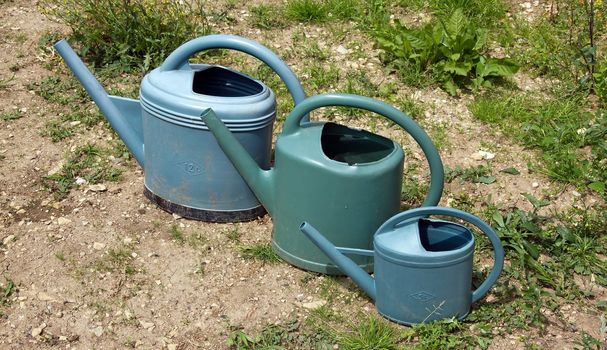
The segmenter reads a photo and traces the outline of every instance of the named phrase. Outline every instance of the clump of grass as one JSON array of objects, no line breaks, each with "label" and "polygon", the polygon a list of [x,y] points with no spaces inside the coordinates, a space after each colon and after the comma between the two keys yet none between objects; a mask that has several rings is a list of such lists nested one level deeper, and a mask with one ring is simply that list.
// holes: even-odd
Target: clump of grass
[{"label": "clump of grass", "polygon": [[316,0],[288,0],[285,6],[285,14],[291,19],[300,22],[304,22],[321,23],[329,21],[333,19],[338,20],[351,20],[360,16],[361,3],[357,0],[330,0],[326,1]]},{"label": "clump of grass", "polygon": [[473,115],[484,122],[497,125],[507,134],[522,142],[526,146],[541,150],[541,171],[553,179],[582,186],[594,183],[607,183],[607,163],[603,160],[607,154],[607,142],[605,135],[607,117],[605,112],[590,113],[585,110],[585,104],[580,95],[556,96],[541,99],[527,94],[513,95],[505,92],[478,98],[469,108]]},{"label": "clump of grass", "polygon": [[0,120],[8,121],[13,120],[19,119],[23,116],[21,111],[19,110],[12,110],[14,111],[9,111],[1,113],[0,114]]},{"label": "clump of grass", "polygon": [[371,316],[358,323],[352,331],[338,335],[339,348],[346,350],[396,350],[398,347],[398,339],[396,331],[387,321]]},{"label": "clump of grass", "polygon": [[281,261],[280,257],[275,253],[270,244],[263,243],[261,244],[245,245],[239,246],[238,250],[242,257],[246,259],[250,259],[259,261],[265,263],[273,264],[277,263]]},{"label": "clump of grass", "polygon": [[121,247],[116,249],[110,249],[107,254],[100,259],[92,263],[91,268],[100,273],[107,272],[119,272],[128,275],[132,275],[137,272],[132,255],[133,251],[127,247]]},{"label": "clump of grass", "polygon": [[52,142],[58,142],[74,135],[74,128],[70,126],[64,124],[58,121],[51,121],[46,124],[44,128],[41,132],[41,135],[44,136],[50,137]]},{"label": "clump of grass", "polygon": [[15,292],[16,288],[16,287],[13,281],[9,279],[6,279],[6,282],[4,287],[0,292],[0,306],[5,306],[9,304],[10,302],[10,296]]},{"label": "clump of grass", "polygon": [[491,175],[491,170],[489,166],[485,165],[478,165],[465,168],[458,166],[452,169],[448,167],[445,170],[445,182],[449,183],[456,179],[460,179],[461,181],[465,181],[475,183],[479,183],[490,184],[496,181],[496,177]]},{"label": "clump of grass", "polygon": [[104,181],[118,181],[122,171],[114,166],[107,158],[107,155],[112,153],[108,149],[104,149],[90,144],[86,144],[77,148],[67,156],[66,162],[57,173],[42,177],[43,185],[52,192],[59,198],[64,198],[68,195],[70,190],[76,186],[76,178],[80,177],[85,179],[89,184],[95,184]]},{"label": "clump of grass", "polygon": [[170,228],[169,232],[171,239],[181,245],[185,243],[185,236],[182,230],[175,224],[172,224]]},{"label": "clump of grass", "polygon": [[283,8],[275,5],[262,3],[252,7],[250,10],[252,15],[251,18],[252,23],[255,27],[263,29],[284,28],[287,24],[284,17]]},{"label": "clump of grass", "polygon": [[247,334],[241,327],[230,326],[231,333],[228,336],[227,343],[232,349],[243,350],[268,349],[286,349],[282,346],[295,346],[300,345],[306,340],[295,336],[295,332],[298,330],[299,324],[295,321],[290,321],[283,325],[271,324],[266,326],[256,335]]},{"label": "clump of grass", "polygon": [[157,66],[177,47],[187,40],[210,33],[202,1],[133,0],[129,1],[115,0],[92,1],[88,0],[62,0],[58,1],[44,0],[41,4],[47,15],[57,18],[72,30],[71,38],[80,46],[80,52],[96,65],[100,66],[117,63],[125,68],[141,67],[145,70]]}]

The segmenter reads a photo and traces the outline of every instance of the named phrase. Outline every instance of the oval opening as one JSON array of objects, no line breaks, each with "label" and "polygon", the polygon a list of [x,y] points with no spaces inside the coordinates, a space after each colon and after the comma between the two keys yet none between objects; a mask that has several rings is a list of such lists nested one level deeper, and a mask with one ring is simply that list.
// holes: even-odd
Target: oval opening
[{"label": "oval opening", "polygon": [[472,238],[472,233],[466,227],[456,224],[444,222],[420,219],[419,222],[419,228],[420,240],[422,245],[426,251],[435,252],[453,251],[461,248],[470,242]]},{"label": "oval opening", "polygon": [[263,86],[254,80],[243,75],[221,67],[214,66],[194,73],[193,86],[192,88],[195,93],[212,96],[225,97],[244,97],[258,94],[263,91]]},{"label": "oval opening", "polygon": [[350,165],[374,162],[382,159],[393,152],[395,145],[391,140],[364,130],[351,129],[351,128],[333,123],[326,123],[323,127],[321,138],[321,144],[324,154],[330,159]]}]

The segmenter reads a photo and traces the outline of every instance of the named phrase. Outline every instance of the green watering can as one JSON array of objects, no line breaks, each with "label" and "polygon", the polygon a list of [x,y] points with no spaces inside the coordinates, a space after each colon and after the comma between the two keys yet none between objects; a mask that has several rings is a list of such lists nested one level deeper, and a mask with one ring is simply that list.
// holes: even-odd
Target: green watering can
[{"label": "green watering can", "polygon": [[[308,98],[296,105],[285,121],[281,135],[277,139],[275,149],[275,167],[266,171],[258,165],[210,108],[202,113],[202,120],[214,135],[223,150],[273,219],[274,228],[272,245],[278,255],[291,264],[304,269],[327,274],[342,274],[341,270],[317,247],[299,232],[301,222],[306,221],[318,228],[335,245],[357,249],[370,249],[374,233],[381,224],[400,210],[404,155],[400,145],[391,140],[367,131],[355,129],[329,122],[299,123],[313,109],[330,106],[343,106],[364,109],[387,117],[408,132],[420,146],[428,160],[431,172],[431,182],[429,191],[423,205],[437,205],[442,194],[444,170],[437,150],[426,133],[411,119],[402,112],[387,104],[370,98],[347,94],[323,94]],[[353,257],[356,264],[367,271],[374,269],[372,259],[368,256]]]}]

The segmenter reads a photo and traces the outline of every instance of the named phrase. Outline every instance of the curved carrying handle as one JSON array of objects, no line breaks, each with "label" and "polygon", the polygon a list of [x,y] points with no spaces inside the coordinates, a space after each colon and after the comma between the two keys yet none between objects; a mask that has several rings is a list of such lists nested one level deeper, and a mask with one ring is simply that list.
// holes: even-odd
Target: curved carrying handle
[{"label": "curved carrying handle", "polygon": [[180,70],[190,70],[189,58],[199,52],[211,49],[231,49],[246,53],[257,58],[266,64],[275,71],[285,84],[291,95],[296,106],[307,97],[301,84],[291,69],[274,53],[266,47],[254,41],[239,36],[231,35],[209,35],[191,40],[183,44],[170,54],[159,68],[161,71]]},{"label": "curved carrying handle", "polygon": [[407,221],[415,218],[424,217],[430,215],[442,215],[460,218],[478,227],[490,240],[494,251],[494,266],[484,282],[472,293],[472,303],[482,298],[497,280],[502,270],[504,261],[504,251],[500,240],[495,231],[486,223],[476,216],[466,212],[457,209],[442,207],[425,207],[410,210],[400,213],[387,220],[377,231],[382,232],[393,229]]},{"label": "curved carrying handle", "polygon": [[423,206],[432,206],[437,205],[441,197],[444,184],[444,168],[439,153],[429,137],[418,124],[402,112],[395,108],[383,102],[371,98],[349,94],[322,94],[310,97],[295,107],[288,116],[283,126],[283,132],[285,135],[297,132],[300,125],[300,121],[311,111],[318,108],[330,106],[340,106],[353,107],[367,110],[381,115],[391,120],[400,126],[411,135],[420,146],[428,161],[431,174],[431,178],[430,189],[422,205]]}]

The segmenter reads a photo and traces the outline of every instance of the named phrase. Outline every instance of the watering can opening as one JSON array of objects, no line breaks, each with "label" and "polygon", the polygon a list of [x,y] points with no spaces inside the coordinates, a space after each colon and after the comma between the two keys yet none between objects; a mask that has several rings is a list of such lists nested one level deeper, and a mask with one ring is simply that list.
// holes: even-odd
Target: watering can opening
[{"label": "watering can opening", "polygon": [[225,97],[245,97],[259,94],[264,90],[263,86],[256,81],[244,75],[219,66],[209,66],[208,68],[196,71],[194,75],[192,90],[196,93],[210,96]]},{"label": "watering can opening", "polygon": [[364,130],[353,129],[345,126],[333,123],[326,123],[323,127],[321,138],[321,146],[325,155],[330,159],[350,165],[369,163],[379,161],[395,151],[395,143],[391,140]]},{"label": "watering can opening", "polygon": [[419,219],[419,232],[421,244],[426,251],[433,252],[446,252],[460,249],[469,244],[473,239],[471,231],[467,228],[461,225],[448,222],[423,219]]}]

